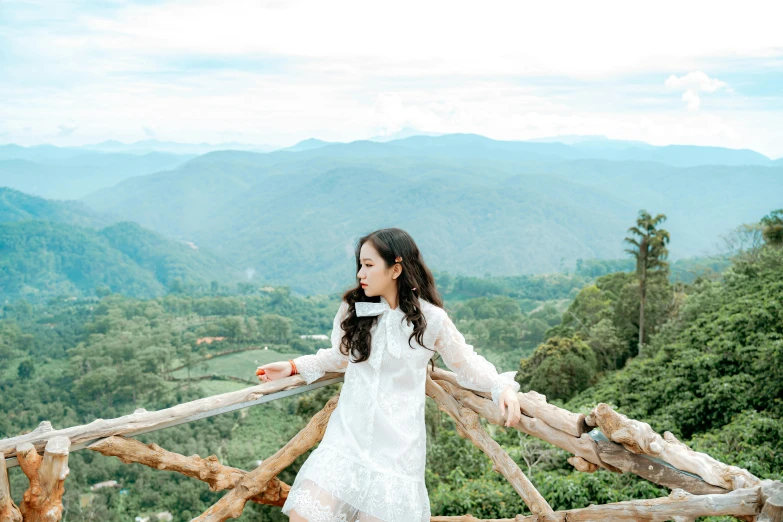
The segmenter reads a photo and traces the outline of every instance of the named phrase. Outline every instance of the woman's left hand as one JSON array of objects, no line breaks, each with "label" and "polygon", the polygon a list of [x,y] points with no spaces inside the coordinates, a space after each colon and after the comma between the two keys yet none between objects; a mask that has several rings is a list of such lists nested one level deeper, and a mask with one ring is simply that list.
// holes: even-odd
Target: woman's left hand
[{"label": "woman's left hand", "polygon": [[500,397],[499,402],[501,413],[506,418],[505,427],[511,427],[516,425],[521,419],[521,409],[517,394],[512,387],[507,387]]}]

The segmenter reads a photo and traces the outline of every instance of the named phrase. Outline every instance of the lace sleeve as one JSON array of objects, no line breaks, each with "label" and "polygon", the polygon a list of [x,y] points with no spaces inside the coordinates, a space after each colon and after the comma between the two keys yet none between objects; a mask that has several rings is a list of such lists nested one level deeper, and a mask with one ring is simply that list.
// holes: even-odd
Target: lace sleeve
[{"label": "lace sleeve", "polygon": [[345,332],[342,328],[341,324],[347,312],[348,304],[343,300],[341,305],[333,321],[333,326],[331,336],[331,347],[319,349],[315,354],[311,354],[298,357],[294,359],[298,371],[305,380],[308,385],[323,376],[327,372],[345,372],[348,364],[349,358],[340,351],[340,345]]},{"label": "lace sleeve", "polygon": [[440,354],[447,367],[456,373],[458,383],[463,387],[478,391],[491,392],[493,402],[499,406],[500,395],[510,385],[515,391],[519,391],[521,385],[514,380],[517,371],[511,371],[499,374],[493,364],[474,351],[474,347],[466,343],[464,336],[460,333],[450,318],[445,316],[441,329],[435,341],[435,348]]}]

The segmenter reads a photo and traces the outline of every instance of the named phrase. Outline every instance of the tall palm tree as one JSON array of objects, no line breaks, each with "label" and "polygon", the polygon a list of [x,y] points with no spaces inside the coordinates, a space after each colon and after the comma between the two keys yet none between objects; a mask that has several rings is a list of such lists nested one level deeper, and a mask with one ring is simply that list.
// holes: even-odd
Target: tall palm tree
[{"label": "tall palm tree", "polygon": [[644,317],[647,293],[647,284],[650,276],[655,273],[668,272],[668,264],[665,260],[668,255],[667,245],[670,239],[669,233],[665,230],[657,228],[667,217],[663,214],[659,214],[653,217],[645,210],[641,210],[637,219],[637,225],[628,229],[632,236],[626,237],[625,241],[634,247],[625,250],[636,258],[636,271],[639,282],[640,300],[639,325],[638,354],[642,355],[644,339],[645,315]]}]

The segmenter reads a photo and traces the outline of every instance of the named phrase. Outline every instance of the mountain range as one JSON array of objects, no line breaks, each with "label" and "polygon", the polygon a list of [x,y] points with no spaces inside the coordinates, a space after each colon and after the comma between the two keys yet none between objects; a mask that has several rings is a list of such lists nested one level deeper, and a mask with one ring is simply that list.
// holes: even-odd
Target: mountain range
[{"label": "mountain range", "polygon": [[130,143],[126,143],[115,140],[109,140],[94,144],[85,145],[81,147],[90,150],[108,152],[117,152],[139,154],[147,154],[153,152],[164,152],[182,155],[198,155],[219,150],[244,150],[258,152],[270,152],[278,147],[260,144],[251,144],[236,142],[227,142],[215,144],[205,143],[184,143],[149,139]]},{"label": "mountain range", "polygon": [[80,148],[61,148],[50,146],[22,147],[15,145],[2,145],[0,149],[0,187],[5,186],[42,197],[56,199],[77,199],[100,188],[112,186],[127,178],[173,169],[196,156],[192,155],[180,155],[156,151],[143,154],[113,153],[98,152]]},{"label": "mountain range", "polygon": [[[286,149],[266,153],[232,150],[210,152],[199,156],[166,156],[176,164],[149,174],[130,175],[115,184],[96,184],[86,176],[82,191],[89,185],[97,189],[79,199],[84,205],[66,205],[59,211],[72,213],[65,223],[98,227],[129,220],[164,237],[199,245],[264,284],[285,284],[304,294],[339,291],[354,280],[352,246],[357,237],[379,227],[398,226],[408,230],[421,246],[429,263],[436,269],[463,275],[503,275],[544,273],[573,268],[577,259],[623,257],[623,239],[640,209],[666,214],[673,258],[714,253],[720,236],[742,223],[753,222],[781,204],[783,164],[752,151],[686,146],[656,147],[645,143],[579,136],[523,142],[493,140],[479,135],[460,134],[335,143],[312,139]],[[0,146],[0,158],[14,156],[10,161],[37,161],[69,166],[79,157],[72,149],[26,148]],[[108,165],[115,160],[114,154],[84,150],[94,165],[103,154]],[[4,210],[9,215],[24,215],[18,202]],[[62,189],[52,183],[50,197],[64,199]],[[85,213],[88,208],[99,225],[90,225]],[[123,159],[146,157],[122,153]]]},{"label": "mountain range", "polygon": [[[261,154],[233,151],[215,152],[194,158],[176,170],[130,179],[82,198],[94,210],[137,222],[164,235],[205,245],[265,282],[289,285],[300,292],[336,291],[353,281],[352,243],[358,236],[379,227],[398,226],[408,230],[427,253],[427,260],[439,269],[465,275],[540,273],[572,268],[577,258],[617,258],[623,255],[623,238],[641,208],[670,217],[665,226],[672,234],[673,258],[714,253],[720,235],[745,222],[754,222],[779,204],[783,188],[783,169],[767,159],[767,165],[706,165],[682,167],[657,162],[586,159],[581,151],[564,143],[501,142],[474,135],[450,135],[437,137],[414,137],[388,142],[321,143],[318,147]],[[740,150],[733,161],[757,157]],[[693,157],[708,157],[710,149]],[[722,158],[735,153],[721,150]]]},{"label": "mountain range", "polygon": [[179,286],[208,285],[211,281],[234,282],[240,280],[239,274],[224,260],[192,244],[185,244],[165,238],[134,223],[124,222],[114,223],[77,202],[49,201],[6,188],[0,188],[0,303],[19,298],[37,300],[60,296],[91,296],[99,286],[109,291],[140,297],[151,297],[163,294]]}]

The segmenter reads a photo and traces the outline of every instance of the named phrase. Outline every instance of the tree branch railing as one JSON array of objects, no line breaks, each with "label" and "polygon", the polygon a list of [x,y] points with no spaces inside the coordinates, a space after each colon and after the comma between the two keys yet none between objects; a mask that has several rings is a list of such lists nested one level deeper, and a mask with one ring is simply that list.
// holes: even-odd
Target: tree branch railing
[{"label": "tree branch railing", "polygon": [[[512,428],[547,442],[574,455],[567,460],[579,471],[592,472],[602,468],[614,472],[630,472],[672,490],[668,497],[621,502],[555,512],[512,458],[493,440],[479,422],[482,417],[492,424],[504,427],[504,418],[487,393],[474,392],[458,386],[455,374],[437,368],[427,376],[426,394],[454,420],[458,434],[472,442],[490,458],[494,470],[502,474],[528,506],[533,515],[482,521],[469,514],[455,517],[433,516],[431,522],[561,522],[618,520],[689,521],[701,516],[728,516],[762,522],[783,522],[783,482],[762,480],[743,469],[722,463],[705,454],[693,451],[667,431],[661,437],[646,423],[629,419],[601,403],[586,416],[548,404],[545,397],[535,392],[518,393],[522,419]],[[227,491],[223,498],[194,520],[201,522],[215,522],[240,517],[247,501],[278,506],[284,503],[291,487],[278,479],[277,474],[320,441],[340,394],[336,394],[283,448],[249,472],[221,464],[216,457],[184,456],[164,449],[155,444],[144,444],[131,437],[251,406],[342,381],[345,375],[332,373],[307,386],[300,374],[233,392],[197,400],[158,411],[136,410],[133,414],[109,420],[99,419],[86,425],[56,430],[46,421],[30,433],[0,441],[0,522],[60,521],[63,484],[68,472],[67,461],[69,452],[84,448],[118,458],[125,463],[138,463],[157,469],[177,472],[205,482],[212,491]],[[6,468],[20,465],[31,483],[18,508],[11,497]]]}]

